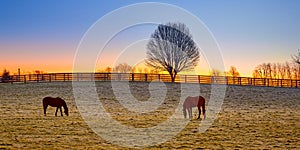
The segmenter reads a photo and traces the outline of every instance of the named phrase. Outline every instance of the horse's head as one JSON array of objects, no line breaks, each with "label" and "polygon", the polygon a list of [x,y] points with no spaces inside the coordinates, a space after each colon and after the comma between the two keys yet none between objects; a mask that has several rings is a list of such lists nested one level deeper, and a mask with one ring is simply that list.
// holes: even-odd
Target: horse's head
[{"label": "horse's head", "polygon": [[70,115],[68,113],[68,108],[66,106],[64,109],[64,113],[66,114],[66,116]]},{"label": "horse's head", "polygon": [[64,112],[66,115],[67,117],[69,115],[68,110],[68,108],[65,102],[62,98],[58,97],[56,98],[62,101],[63,101]]}]

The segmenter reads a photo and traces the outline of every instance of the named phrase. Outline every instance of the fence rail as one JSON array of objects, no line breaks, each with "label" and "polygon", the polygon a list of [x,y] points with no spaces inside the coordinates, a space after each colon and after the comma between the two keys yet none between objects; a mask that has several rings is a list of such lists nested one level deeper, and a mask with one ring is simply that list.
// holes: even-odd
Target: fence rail
[{"label": "fence rail", "polygon": [[[5,78],[0,76],[0,82],[5,83],[12,83],[16,82],[20,83],[37,82],[49,82],[72,81],[140,81],[149,82],[154,81],[171,82],[171,77],[167,74],[156,74],[134,73],[51,73],[49,74],[36,74],[20,75],[16,75],[10,76]],[[259,78],[241,77],[219,76],[192,75],[178,75],[174,82],[187,83],[212,84],[236,85],[259,86],[285,87],[289,87],[300,88],[300,80],[284,79]]]}]

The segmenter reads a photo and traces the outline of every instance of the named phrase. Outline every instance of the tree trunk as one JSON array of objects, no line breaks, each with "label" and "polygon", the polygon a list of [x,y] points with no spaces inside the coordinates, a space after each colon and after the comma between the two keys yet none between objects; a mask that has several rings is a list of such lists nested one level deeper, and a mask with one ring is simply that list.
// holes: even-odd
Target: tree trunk
[{"label": "tree trunk", "polygon": [[172,83],[174,83],[176,78],[177,73],[172,74],[171,72],[170,76],[171,76]]},{"label": "tree trunk", "polygon": [[175,81],[175,77],[171,76],[172,83],[176,82]]},{"label": "tree trunk", "polygon": [[174,75],[172,71],[168,71],[171,78],[171,82],[174,83],[176,78],[177,72],[174,73]]}]

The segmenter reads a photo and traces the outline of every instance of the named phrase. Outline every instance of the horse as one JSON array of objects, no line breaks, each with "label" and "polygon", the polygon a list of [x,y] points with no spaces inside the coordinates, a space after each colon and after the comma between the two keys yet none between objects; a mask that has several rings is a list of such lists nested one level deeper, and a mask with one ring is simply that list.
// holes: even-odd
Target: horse
[{"label": "horse", "polygon": [[206,118],[205,111],[205,99],[201,96],[192,97],[188,96],[185,100],[183,106],[183,114],[185,119],[187,114],[186,111],[187,108],[189,115],[189,119],[192,119],[192,107],[198,107],[198,112],[199,112],[197,120],[198,119],[200,119],[201,110],[200,108],[202,105],[203,116],[204,114],[204,119]]},{"label": "horse", "polygon": [[59,97],[54,98],[52,97],[46,97],[44,98],[43,99],[43,104],[44,114],[46,117],[46,110],[48,106],[49,105],[53,107],[57,107],[56,109],[55,116],[57,116],[58,109],[60,109],[61,115],[62,117],[63,115],[61,106],[62,107],[64,108],[64,112],[66,115],[67,117],[68,115],[68,108],[65,101]]}]

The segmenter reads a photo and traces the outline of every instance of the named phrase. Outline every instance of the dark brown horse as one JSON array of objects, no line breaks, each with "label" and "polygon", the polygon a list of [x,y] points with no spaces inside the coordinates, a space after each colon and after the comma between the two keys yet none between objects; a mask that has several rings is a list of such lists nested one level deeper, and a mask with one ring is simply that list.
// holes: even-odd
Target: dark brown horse
[{"label": "dark brown horse", "polygon": [[183,114],[185,119],[187,114],[186,111],[187,108],[189,115],[189,119],[192,119],[192,107],[198,107],[198,112],[199,112],[197,120],[198,119],[200,119],[201,110],[200,108],[202,105],[203,116],[204,114],[204,119],[206,118],[205,111],[205,100],[202,96],[190,97],[190,96],[186,98],[183,105]]},{"label": "dark brown horse", "polygon": [[65,101],[59,97],[54,98],[52,97],[46,97],[44,98],[43,99],[43,104],[44,114],[46,117],[46,110],[48,106],[49,105],[53,107],[57,107],[56,109],[55,116],[57,116],[58,109],[60,109],[61,115],[62,117],[63,115],[61,106],[62,107],[64,108],[64,112],[68,117],[68,108]]}]

